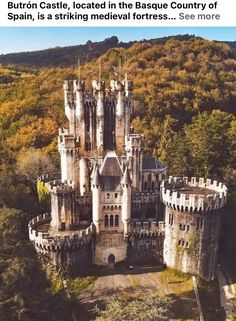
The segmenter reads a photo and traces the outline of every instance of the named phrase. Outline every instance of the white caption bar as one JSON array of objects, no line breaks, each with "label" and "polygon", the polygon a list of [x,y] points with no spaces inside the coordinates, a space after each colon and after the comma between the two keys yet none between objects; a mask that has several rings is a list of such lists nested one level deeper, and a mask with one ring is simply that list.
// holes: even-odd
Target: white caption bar
[{"label": "white caption bar", "polygon": [[216,1],[206,0],[193,1],[187,0],[150,0],[136,1],[132,0],[128,1],[110,0],[67,0],[61,1],[47,0],[43,1],[37,0],[28,1],[20,0],[0,0],[0,26],[61,26],[127,26],[187,26],[191,27],[198,26],[236,26],[236,19],[235,15],[236,9],[236,0],[220,0]]}]

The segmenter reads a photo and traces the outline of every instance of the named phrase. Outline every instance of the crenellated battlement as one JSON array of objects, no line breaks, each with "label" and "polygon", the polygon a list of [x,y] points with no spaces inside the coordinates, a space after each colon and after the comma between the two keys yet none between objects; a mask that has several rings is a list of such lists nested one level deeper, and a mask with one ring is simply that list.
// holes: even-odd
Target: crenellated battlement
[{"label": "crenellated battlement", "polygon": [[91,195],[86,196],[88,195],[81,196],[79,195],[77,196],[76,197],[76,203],[79,205],[83,207],[84,206],[90,206],[92,203],[92,199]]},{"label": "crenellated battlement", "polygon": [[125,88],[123,83],[120,81],[111,80],[110,82],[110,86],[112,91],[124,91],[124,87]]},{"label": "crenellated battlement", "polygon": [[192,178],[184,177],[183,178],[177,177],[169,177],[169,179],[163,181],[161,185],[161,196],[162,200],[167,206],[180,211],[195,212],[195,211],[200,212],[210,211],[221,208],[225,205],[226,201],[227,191],[226,185],[222,183],[215,180],[201,178],[191,177]]},{"label": "crenellated battlement", "polygon": [[80,248],[84,245],[89,243],[95,231],[95,227],[93,223],[87,228],[82,230],[79,230],[75,232],[71,232],[70,234],[52,235],[48,232],[42,232],[37,230],[41,225],[50,223],[51,217],[47,212],[46,214],[40,215],[31,220],[28,225],[29,231],[29,238],[35,245],[39,250],[51,251],[55,252],[67,249],[71,249],[71,250]]},{"label": "crenellated battlement", "polygon": [[95,92],[100,92],[98,91],[104,92],[105,90],[105,81],[101,81],[93,80],[92,82],[92,86]]},{"label": "crenellated battlement", "polygon": [[158,201],[160,197],[160,192],[152,191],[146,191],[148,192],[142,191],[144,192],[133,192],[132,195],[132,204],[147,204],[149,203]]},{"label": "crenellated battlement", "polygon": [[164,221],[158,221],[160,222],[153,221],[149,222],[145,221],[146,222],[136,221],[132,221],[131,225],[131,229],[130,236],[133,236],[141,238],[142,237],[152,237],[157,236],[164,235]]},{"label": "crenellated battlement", "polygon": [[73,135],[62,135],[58,137],[58,148],[59,152],[61,152],[69,150],[73,151],[77,147],[76,145],[75,136]]},{"label": "crenellated battlement", "polygon": [[38,179],[38,181],[42,182],[44,185],[50,181],[57,179],[59,179],[60,175],[60,173],[55,174],[47,173],[48,174],[41,175]]},{"label": "crenellated battlement", "polygon": [[[50,213],[44,213],[44,214],[36,216],[36,217],[29,221],[28,226],[28,227],[32,229],[38,227],[39,225],[46,224],[50,223],[51,217],[49,214]],[[31,238],[30,239],[31,241]]]},{"label": "crenellated battlement", "polygon": [[133,150],[131,149],[143,149],[144,147],[144,137],[142,135],[136,134],[131,134],[127,137],[126,144],[126,150],[129,152]]},{"label": "crenellated battlement", "polygon": [[56,193],[54,194],[61,193],[66,193],[70,192],[75,191],[76,186],[74,181],[69,181],[53,180],[55,181],[51,181],[47,183],[46,184],[46,185],[50,193]]},{"label": "crenellated battlement", "polygon": [[85,88],[85,82],[81,80],[74,80],[73,85],[75,91],[79,91],[84,92]]},{"label": "crenellated battlement", "polygon": [[133,85],[132,81],[128,81],[127,76],[126,74],[126,78],[122,81],[112,80],[110,82],[110,87],[112,91],[121,91],[125,92],[125,93],[128,98],[129,91],[130,93],[133,89]]},{"label": "crenellated battlement", "polygon": [[63,87],[65,91],[73,93],[73,92],[78,91],[84,91],[85,87],[85,82],[80,80],[65,80],[64,83]]}]

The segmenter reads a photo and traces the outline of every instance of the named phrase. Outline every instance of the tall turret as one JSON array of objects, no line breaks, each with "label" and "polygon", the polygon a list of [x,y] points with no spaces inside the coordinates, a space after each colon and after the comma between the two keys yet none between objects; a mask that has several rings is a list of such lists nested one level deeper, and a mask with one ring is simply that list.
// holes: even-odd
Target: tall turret
[{"label": "tall turret", "polygon": [[137,191],[141,191],[142,187],[142,176],[143,162],[143,158],[144,140],[142,136],[138,134],[130,134],[127,139],[126,142],[125,148],[127,155],[127,159],[130,165],[131,171],[132,187]]},{"label": "tall turret", "polygon": [[60,153],[61,157],[61,177],[62,181],[73,181],[77,183],[79,182],[79,152],[78,145],[76,141],[75,136],[71,134],[70,133],[68,129],[59,129],[58,145],[58,149]]},{"label": "tall turret", "polygon": [[130,81],[128,79],[127,72],[125,75],[125,78],[123,82],[124,86],[125,95],[127,102],[125,113],[125,136],[126,140],[127,138],[130,134],[130,130],[131,114],[131,100],[132,102],[131,96],[133,87],[133,83]]},{"label": "tall turret", "polygon": [[93,221],[96,227],[97,233],[99,233],[100,229],[100,224],[101,216],[100,218],[101,212],[101,193],[100,176],[99,169],[97,165],[95,165],[95,169],[93,171],[93,176],[91,177],[92,197],[92,213]]},{"label": "tall turret", "polygon": [[66,80],[63,87],[64,89],[64,99],[65,109],[65,113],[69,121],[69,131],[71,135],[75,135],[76,133],[76,104],[75,99],[76,101],[74,90],[74,81],[72,80]]},{"label": "tall turret", "polygon": [[51,217],[52,217],[50,225],[51,229],[59,231],[64,230],[71,230],[76,225],[75,212],[75,185],[71,182],[68,181],[64,182],[54,181],[46,184],[51,195]]},{"label": "tall turret", "polygon": [[79,179],[80,181],[80,194],[81,196],[88,195],[90,187],[90,182],[88,162],[88,159],[84,158],[81,158],[79,163],[80,163],[79,169],[80,169]]},{"label": "tall turret", "polygon": [[128,233],[130,229],[131,211],[131,183],[132,183],[130,178],[129,171],[128,167],[126,167],[121,181],[121,185],[123,190],[122,203],[122,220],[124,228],[124,235],[126,236]]},{"label": "tall turret", "polygon": [[85,124],[85,114],[84,97],[85,85],[84,81],[79,80],[75,80],[74,83],[75,98],[76,110],[77,123],[78,123],[76,135],[77,135],[80,148],[83,152],[85,149],[85,141],[86,137]]},{"label": "tall turret", "polygon": [[120,81],[115,81],[113,80],[110,82],[111,90],[114,94],[116,98],[115,115],[115,149],[118,155],[121,156],[124,150],[125,136],[125,109],[126,107],[124,99],[124,86],[122,82]]},{"label": "tall turret", "polygon": [[99,155],[103,155],[104,143],[104,109],[105,89],[105,82],[103,81],[99,81],[93,80],[92,84],[94,93],[94,95],[97,101],[96,114],[97,121],[96,122],[96,145]]}]

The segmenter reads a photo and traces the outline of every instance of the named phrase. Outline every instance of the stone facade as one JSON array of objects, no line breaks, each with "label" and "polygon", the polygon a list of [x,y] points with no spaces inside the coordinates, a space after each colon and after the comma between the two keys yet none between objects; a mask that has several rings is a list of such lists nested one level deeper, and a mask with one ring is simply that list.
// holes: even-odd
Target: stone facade
[{"label": "stone facade", "polygon": [[163,257],[165,263],[169,266],[187,273],[198,275],[208,281],[214,278],[220,228],[220,223],[222,208],[226,201],[226,196],[227,190],[226,186],[215,181],[194,178],[189,179],[186,177],[182,179],[178,178],[171,178],[161,183],[161,198],[166,205],[165,216],[165,235]]},{"label": "stone facade", "polygon": [[152,156],[144,155],[144,137],[131,132],[130,127],[132,96],[132,83],[126,78],[122,81],[111,81],[110,88],[106,90],[104,81],[92,81],[92,92],[86,92],[84,82],[80,80],[66,81],[64,85],[65,105],[65,113],[69,122],[69,128],[59,130],[58,149],[61,156],[61,179],[45,183],[51,195],[51,214],[36,217],[29,224],[30,239],[41,256],[47,257],[58,267],[65,267],[74,275],[88,272],[92,265],[104,266],[127,260],[132,263],[141,262],[163,263],[184,272],[198,275],[207,280],[213,279],[217,255],[221,210],[225,203],[227,190],[224,184],[202,179],[174,178],[166,179],[166,167]]}]

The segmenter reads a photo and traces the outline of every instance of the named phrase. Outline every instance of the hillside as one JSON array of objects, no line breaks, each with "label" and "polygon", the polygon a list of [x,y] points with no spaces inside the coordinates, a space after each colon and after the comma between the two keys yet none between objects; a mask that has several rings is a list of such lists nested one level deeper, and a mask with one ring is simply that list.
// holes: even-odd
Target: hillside
[{"label": "hillside", "polygon": [[[211,113],[215,110],[235,115],[236,93],[236,53],[227,45],[191,37],[187,40],[171,38],[161,44],[149,41],[140,43],[135,43],[128,48],[111,48],[98,58],[102,61],[102,77],[107,80],[117,77],[119,59],[122,59],[122,73],[127,72],[130,78],[134,83],[134,91],[135,105],[133,125],[137,131],[142,132],[146,135],[146,150],[154,153],[170,166],[174,167],[166,154],[168,148],[166,140],[169,134],[171,138],[179,133],[200,113]],[[2,67],[0,71],[0,78],[2,83],[0,87],[0,141],[3,146],[1,158],[14,160],[21,149],[30,147],[41,148],[48,153],[56,151],[56,137],[58,127],[66,124],[63,109],[63,81],[68,78],[74,78],[76,70],[72,68],[44,68],[37,71],[20,67]],[[94,60],[80,67],[82,78],[86,80],[87,87],[91,85],[91,80],[98,75],[98,61]],[[194,173],[194,169],[188,168],[187,172]],[[230,161],[227,153],[225,162]],[[231,115],[229,121],[233,119]]]},{"label": "hillside", "polygon": [[[149,39],[145,39],[141,41],[133,41],[125,43],[123,42],[119,42],[118,38],[115,36],[108,38],[103,41],[97,42],[88,41],[85,45],[79,45],[63,47],[58,47],[37,51],[28,52],[24,52],[5,54],[0,55],[0,64],[6,65],[10,65],[12,64],[20,66],[37,67],[50,67],[71,66],[75,66],[79,57],[81,63],[85,63],[97,58],[108,50],[116,47],[127,48],[131,47],[134,43],[143,43],[148,42],[152,44],[164,44],[171,39],[175,39],[181,41],[186,41],[194,38],[197,39],[202,39],[193,35],[184,34],[186,35],[181,35],[171,36],[159,38]],[[236,42],[227,42],[228,45],[235,49],[236,47]]]},{"label": "hillside", "polygon": [[103,41],[97,42],[93,42],[89,41],[83,45],[70,46],[64,47],[57,47],[44,50],[28,52],[13,53],[2,55],[0,55],[0,63],[5,65],[10,64],[22,65],[23,66],[48,67],[65,66],[76,65],[79,57],[81,63],[87,62],[93,59],[98,57],[109,49],[114,47],[118,45],[118,38],[114,36],[115,37],[108,38]]}]

